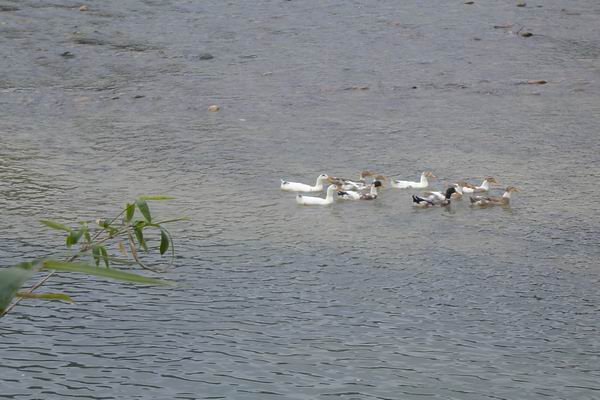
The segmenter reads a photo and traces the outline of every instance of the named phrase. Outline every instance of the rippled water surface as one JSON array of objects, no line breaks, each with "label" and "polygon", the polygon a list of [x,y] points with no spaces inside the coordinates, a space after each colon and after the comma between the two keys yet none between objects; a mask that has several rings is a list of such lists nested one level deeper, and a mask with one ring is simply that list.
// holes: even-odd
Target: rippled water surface
[{"label": "rippled water surface", "polygon": [[[69,292],[77,304],[23,302],[0,322],[0,398],[15,399],[372,399],[600,399],[600,297],[598,189],[600,162],[598,119],[600,112],[600,4],[596,1],[529,1],[525,8],[512,1],[479,2],[363,1],[91,1],[86,12],[79,11],[80,3],[64,0],[49,1],[0,1],[0,263],[3,267],[46,254],[62,255],[63,239],[39,226],[41,217],[69,221],[106,216],[140,194],[171,194],[178,200],[153,207],[164,216],[188,215],[192,221],[173,227],[178,259],[166,276],[183,284],[178,290],[135,286],[65,275],[51,281],[48,290]],[[487,174],[521,189],[509,208],[471,209],[465,200],[446,209],[412,210],[409,191],[386,188],[376,203],[337,203],[329,207],[301,207],[278,188],[280,178],[312,183],[320,172],[351,177],[368,168],[394,177],[415,178],[425,169],[438,174],[437,187],[465,177],[475,182]],[[206,111],[212,103],[222,107],[218,114]],[[545,85],[525,84],[534,79],[547,80]]]}]

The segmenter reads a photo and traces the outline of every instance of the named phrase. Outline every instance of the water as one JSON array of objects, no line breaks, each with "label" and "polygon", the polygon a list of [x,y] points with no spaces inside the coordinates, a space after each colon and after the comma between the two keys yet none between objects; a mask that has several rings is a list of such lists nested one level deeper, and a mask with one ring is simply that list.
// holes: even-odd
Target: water
[{"label": "water", "polygon": [[[88,12],[78,12],[80,3],[60,0],[51,3],[6,1],[0,19],[0,128],[0,256],[4,266],[48,254],[61,255],[62,239],[38,225],[41,217],[65,221],[109,216],[127,201],[143,194],[170,194],[178,200],[153,207],[160,216],[190,216],[191,220],[172,228],[177,251],[176,265],[164,277],[186,284],[180,290],[138,287],[65,275],[51,281],[46,290],[69,292],[77,304],[23,302],[1,322],[0,398],[179,399],[413,399],[596,399],[600,397],[599,340],[598,198],[600,89],[598,31],[600,8],[596,1],[534,2],[520,9],[511,1],[465,5],[460,2],[258,1],[254,2],[120,1],[90,3]],[[435,186],[466,178],[476,182],[487,174],[521,189],[510,208],[475,210],[458,201],[450,209],[412,210],[409,192],[387,188],[375,203],[346,203],[320,208],[297,207],[291,194],[278,191],[279,178],[312,183],[320,172],[352,177],[365,168],[408,180],[429,169],[441,178]],[[531,78],[548,80],[546,85],[522,84]],[[515,34],[521,27],[535,35],[526,39]],[[223,107],[219,113],[206,112],[211,103]]]}]

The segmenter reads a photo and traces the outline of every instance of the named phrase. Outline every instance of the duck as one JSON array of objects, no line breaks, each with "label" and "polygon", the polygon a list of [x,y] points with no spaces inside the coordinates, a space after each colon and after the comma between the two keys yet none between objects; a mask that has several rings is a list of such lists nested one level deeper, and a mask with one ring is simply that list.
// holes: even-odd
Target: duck
[{"label": "duck", "polygon": [[376,180],[371,184],[371,188],[369,193],[361,193],[354,191],[338,191],[338,198],[346,200],[375,200],[379,194],[378,189],[383,186],[380,180]]},{"label": "duck", "polygon": [[440,200],[437,196],[431,195],[426,198],[413,194],[412,198],[413,200],[413,206],[423,208],[431,207],[436,206],[448,206],[451,202],[451,198],[452,194],[456,192],[456,190],[453,186],[447,189],[443,199]]},{"label": "duck", "polygon": [[436,178],[432,172],[423,172],[421,175],[420,182],[408,181],[397,180],[391,179],[391,186],[395,188],[403,188],[401,189],[410,188],[426,188],[430,185],[427,178]]},{"label": "duck", "polygon": [[296,198],[296,202],[300,205],[331,205],[334,201],[334,194],[339,187],[338,185],[332,185],[327,188],[326,197],[324,198],[308,196],[300,195],[302,194],[297,194]]},{"label": "duck", "polygon": [[500,197],[476,196],[470,196],[471,206],[478,206],[482,207],[499,205],[503,206],[507,206],[510,204],[511,194],[512,193],[521,191],[519,189],[513,186],[508,186],[505,190],[504,194]]},{"label": "duck", "polygon": [[325,174],[320,174],[317,178],[315,186],[309,186],[311,185],[296,182],[292,182],[281,180],[281,184],[280,186],[281,190],[285,191],[298,192],[318,192],[322,191],[324,187],[323,183],[329,179],[329,176]]},{"label": "duck", "polygon": [[[436,200],[443,201],[445,198],[445,193],[444,193],[440,191],[425,191],[427,192],[423,192],[423,196],[420,196],[426,199],[431,200],[438,199]],[[451,199],[458,200],[462,200],[463,194],[461,185],[455,184],[452,186],[455,188],[455,192],[451,194]]]},{"label": "duck", "polygon": [[367,189],[368,187],[366,183],[366,178],[377,175],[370,171],[362,171],[359,177],[356,181],[344,178],[340,178],[334,177],[333,179],[337,180],[341,185],[341,191],[359,191]]},{"label": "duck", "polygon": [[461,181],[457,183],[461,188],[463,193],[467,193],[467,194],[479,192],[485,192],[489,191],[491,183],[499,183],[494,177],[485,177],[481,185],[475,186],[464,181]]}]

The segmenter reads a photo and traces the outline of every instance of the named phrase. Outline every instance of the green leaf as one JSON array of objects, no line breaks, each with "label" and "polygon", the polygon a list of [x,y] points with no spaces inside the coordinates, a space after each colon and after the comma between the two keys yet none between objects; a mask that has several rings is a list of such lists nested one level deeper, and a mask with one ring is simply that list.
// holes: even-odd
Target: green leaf
[{"label": "green leaf", "polygon": [[93,258],[97,267],[99,266],[101,254],[100,253],[100,246],[96,245],[95,244],[92,248],[92,252]]},{"label": "green leaf", "polygon": [[147,252],[148,248],[143,235],[143,223],[141,224],[137,224],[134,228],[134,232],[139,243],[142,248]]},{"label": "green leaf", "polygon": [[135,204],[127,204],[126,209],[126,219],[125,217],[126,222],[130,222],[132,219],[134,215],[135,211]]},{"label": "green leaf", "polygon": [[57,230],[61,230],[69,232],[71,231],[71,228],[68,227],[62,224],[49,220],[40,220],[41,223],[53,229]]},{"label": "green leaf", "polygon": [[99,246],[99,249],[105,264],[106,268],[109,268],[109,259],[107,251],[105,246],[101,245],[103,246]]},{"label": "green leaf", "polygon": [[151,216],[149,208],[145,200],[141,198],[135,201],[138,208],[148,223],[151,223]]},{"label": "green leaf", "polygon": [[192,219],[188,217],[181,217],[179,218],[171,219],[167,220],[163,220],[155,223],[154,225],[158,226],[159,225],[169,223],[184,221],[189,221]]},{"label": "green leaf", "polygon": [[164,196],[142,196],[138,199],[149,201],[159,201],[174,200],[175,198],[176,197]]},{"label": "green leaf", "polygon": [[66,244],[69,248],[73,245],[78,243],[79,240],[83,234],[83,229],[78,229],[80,230],[71,230],[68,235],[66,240]]},{"label": "green leaf", "polygon": [[103,269],[80,263],[73,263],[50,260],[47,260],[42,263],[44,269],[68,272],[76,272],[128,282],[152,285],[174,285],[174,283],[162,280],[129,273],[115,269]]},{"label": "green leaf", "polygon": [[164,228],[160,228],[161,235],[160,248],[160,254],[162,255],[168,250],[170,242],[169,234],[168,233]]},{"label": "green leaf", "polygon": [[24,283],[34,274],[34,270],[31,268],[32,264],[28,263],[20,266],[0,269],[0,315],[3,313]]},{"label": "green leaf", "polygon": [[16,295],[17,297],[37,299],[46,300],[59,301],[63,301],[71,303],[75,303],[74,302],[71,297],[65,294],[59,293],[49,293],[39,294],[23,292],[18,292]]}]

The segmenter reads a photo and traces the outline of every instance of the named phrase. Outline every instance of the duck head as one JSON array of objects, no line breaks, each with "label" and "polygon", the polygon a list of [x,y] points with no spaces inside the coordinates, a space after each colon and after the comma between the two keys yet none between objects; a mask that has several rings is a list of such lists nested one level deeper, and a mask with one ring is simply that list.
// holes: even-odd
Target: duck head
[{"label": "duck head", "polygon": [[453,187],[451,187],[447,189],[445,195],[445,197],[448,201],[451,198],[452,194],[457,193],[456,189]]}]

